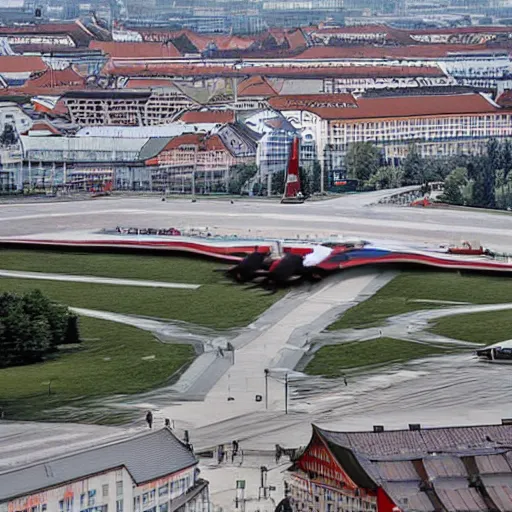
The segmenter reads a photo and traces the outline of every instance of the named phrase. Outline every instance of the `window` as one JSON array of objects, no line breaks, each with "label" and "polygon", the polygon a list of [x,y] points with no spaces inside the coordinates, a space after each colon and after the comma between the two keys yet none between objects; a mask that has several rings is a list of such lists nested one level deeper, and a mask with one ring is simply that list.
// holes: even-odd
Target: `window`
[{"label": "window", "polygon": [[159,512],[168,512],[168,503],[163,503],[165,504],[160,505],[159,510]]},{"label": "window", "polygon": [[123,500],[121,499],[116,501],[116,512],[123,512]]},{"label": "window", "polygon": [[104,497],[108,497],[109,491],[109,486],[108,484],[104,484],[102,487],[102,496]]},{"label": "window", "polygon": [[140,510],[141,501],[141,497],[139,496],[135,497],[134,498],[134,512],[139,512]]},{"label": "window", "polygon": [[164,496],[166,496],[168,493],[169,488],[167,483],[159,488],[159,497]]},{"label": "window", "polygon": [[[116,482],[116,496],[118,497],[123,496],[123,482],[122,480]],[[153,490],[152,492],[154,492]]]},{"label": "window", "polygon": [[144,493],[142,497],[142,501],[143,505],[147,505],[149,501],[149,493]]},{"label": "window", "polygon": [[61,500],[59,502],[59,511],[62,512],[64,511],[64,502],[65,501]]},{"label": "window", "polygon": [[47,504],[45,503],[46,504],[42,504],[41,508],[41,512],[46,512],[47,510]]},{"label": "window", "polygon": [[80,509],[84,508],[85,504],[85,493],[82,493],[80,496]]},{"label": "window", "polygon": [[89,490],[88,493],[88,506],[92,506],[96,504],[95,503],[96,490]]},{"label": "window", "polygon": [[156,490],[151,490],[149,494],[149,497],[150,501],[154,501],[156,496]]}]

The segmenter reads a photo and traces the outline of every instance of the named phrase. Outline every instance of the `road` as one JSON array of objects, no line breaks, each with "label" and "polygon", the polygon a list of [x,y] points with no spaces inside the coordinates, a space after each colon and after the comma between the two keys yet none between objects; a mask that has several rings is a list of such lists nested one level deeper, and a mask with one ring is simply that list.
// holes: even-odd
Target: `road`
[{"label": "road", "polygon": [[307,202],[301,205],[284,205],[267,201],[249,200],[243,201],[199,200],[193,204],[190,200],[170,200],[162,203],[158,198],[109,198],[77,202],[22,204],[0,204],[0,236],[15,236],[101,229],[118,225],[144,227],[207,227],[237,234],[292,236],[340,234],[350,236],[423,242],[459,242],[463,240],[479,240],[482,244],[500,250],[512,250],[512,217],[505,213],[496,213],[369,205],[382,197],[383,192],[364,195],[351,195],[324,201]]}]

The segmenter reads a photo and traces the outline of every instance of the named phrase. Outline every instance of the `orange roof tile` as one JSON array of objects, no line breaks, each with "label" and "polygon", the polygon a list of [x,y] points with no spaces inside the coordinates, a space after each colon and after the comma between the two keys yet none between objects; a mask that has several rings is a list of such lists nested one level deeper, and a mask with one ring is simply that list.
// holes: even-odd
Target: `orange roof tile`
[{"label": "orange roof tile", "polygon": [[335,95],[326,95],[282,96],[270,99],[269,104],[278,110],[306,110],[314,113],[325,119],[334,120],[349,120],[412,117],[435,116],[462,114],[492,113],[500,110],[480,94],[470,93],[464,94],[419,96],[400,96],[392,97],[360,98],[356,100],[350,95],[345,94]]},{"label": "orange roof tile", "polygon": [[[183,146],[196,146],[198,151],[228,151],[226,147],[218,135],[211,135],[200,133],[191,133],[189,134],[183,134],[174,138],[168,142],[161,152],[162,153],[169,151],[179,150],[183,148]],[[146,165],[158,165],[158,156],[145,161]]]},{"label": "orange roof tile", "polygon": [[496,100],[497,104],[504,108],[511,108],[512,106],[512,90],[505,90]]},{"label": "orange roof tile", "polygon": [[114,58],[155,58],[180,57],[181,55],[174,45],[169,41],[165,43],[153,42],[113,42],[91,41],[89,45],[89,49],[100,50],[104,53],[109,55]]},{"label": "orange roof tile", "polygon": [[188,124],[207,123],[223,124],[235,122],[235,112],[231,110],[195,110],[185,112],[180,118],[180,120]]},{"label": "orange roof tile", "polygon": [[33,77],[26,81],[22,88],[29,89],[64,87],[68,89],[71,89],[85,86],[85,79],[70,67],[60,70],[56,70],[48,68],[40,75],[36,77]]},{"label": "orange roof tile", "polygon": [[277,94],[276,90],[272,88],[272,87],[264,77],[258,76],[253,76],[238,84],[238,95],[241,97],[269,97],[276,96]]},{"label": "orange roof tile", "polygon": [[307,48],[307,41],[303,33],[300,29],[296,30],[292,31],[286,33],[285,37],[288,43],[291,50],[298,50],[302,48]]},{"label": "orange roof tile", "polygon": [[24,133],[28,133],[33,132],[44,132],[48,131],[54,135],[62,135],[62,133],[54,126],[50,123],[44,120],[40,120],[40,121],[35,122],[31,128]]},{"label": "orange roof tile", "polygon": [[44,62],[41,57],[37,56],[0,56],[0,74],[5,73],[12,73],[41,72],[47,69],[47,66]]},{"label": "orange roof tile", "polygon": [[318,66],[309,68],[301,67],[285,67],[281,66],[263,67],[257,66],[240,69],[236,69],[226,66],[207,66],[185,65],[178,63],[146,60],[134,61],[113,60],[111,59],[104,68],[104,72],[111,75],[146,76],[232,76],[245,77],[255,75],[269,77],[295,78],[306,77],[378,77],[382,78],[393,77],[445,76],[441,69],[436,66],[338,66]]}]

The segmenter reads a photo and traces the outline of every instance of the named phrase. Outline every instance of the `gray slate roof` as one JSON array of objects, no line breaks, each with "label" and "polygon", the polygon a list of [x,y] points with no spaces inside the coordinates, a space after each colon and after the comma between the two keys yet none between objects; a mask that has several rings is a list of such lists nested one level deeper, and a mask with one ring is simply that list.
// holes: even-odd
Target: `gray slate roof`
[{"label": "gray slate roof", "polygon": [[166,428],[119,442],[101,446],[11,471],[0,473],[0,502],[50,487],[81,479],[88,476],[110,469],[124,467],[128,470],[136,484],[156,479],[192,466],[197,463],[196,457],[172,433],[169,429]]}]

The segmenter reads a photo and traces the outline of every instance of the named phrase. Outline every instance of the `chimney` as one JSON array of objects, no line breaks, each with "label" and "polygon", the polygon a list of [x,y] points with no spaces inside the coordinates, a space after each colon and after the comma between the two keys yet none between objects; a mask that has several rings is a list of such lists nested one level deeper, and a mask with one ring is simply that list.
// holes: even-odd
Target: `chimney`
[{"label": "chimney", "polygon": [[421,426],[422,425],[414,423],[416,424],[409,424],[409,430],[412,431],[419,431],[421,430]]},{"label": "chimney", "polygon": [[384,426],[380,425],[374,425],[373,428],[373,432],[375,433],[379,433],[384,432]]}]

